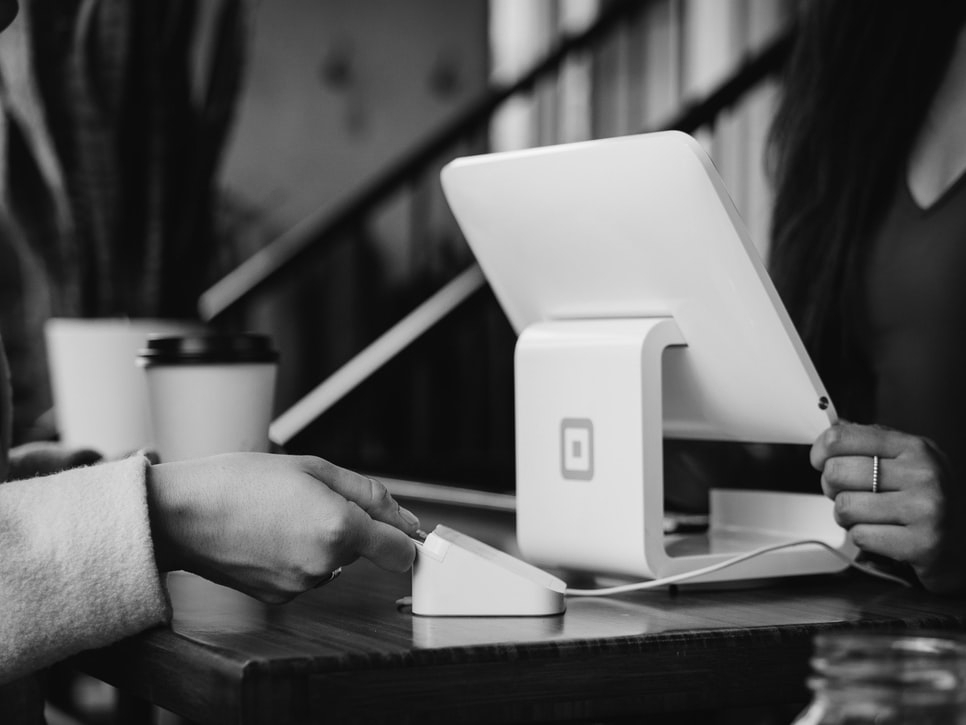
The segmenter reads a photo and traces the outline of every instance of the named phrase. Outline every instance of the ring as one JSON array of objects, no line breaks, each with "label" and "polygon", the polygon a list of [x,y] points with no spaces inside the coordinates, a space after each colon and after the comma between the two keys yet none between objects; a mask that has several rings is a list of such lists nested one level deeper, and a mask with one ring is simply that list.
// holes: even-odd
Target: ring
[{"label": "ring", "polygon": [[342,573],[342,567],[339,567],[334,570],[326,577],[325,577],[316,584],[315,583],[314,588],[318,588],[333,581],[335,579]]},{"label": "ring", "polygon": [[879,483],[879,457],[875,454],[872,458],[873,467],[872,472],[872,484],[871,489],[872,493],[878,493]]}]

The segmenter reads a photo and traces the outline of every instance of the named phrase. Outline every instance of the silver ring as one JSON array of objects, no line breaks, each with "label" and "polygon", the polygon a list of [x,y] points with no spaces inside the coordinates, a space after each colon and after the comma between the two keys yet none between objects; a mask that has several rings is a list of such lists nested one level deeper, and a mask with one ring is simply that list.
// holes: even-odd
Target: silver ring
[{"label": "silver ring", "polygon": [[333,581],[335,579],[342,573],[342,567],[339,567],[334,570],[326,577],[325,577],[316,584],[315,583],[314,588],[318,588]]},{"label": "silver ring", "polygon": [[879,457],[875,454],[872,458],[873,467],[872,472],[872,484],[871,489],[872,493],[878,493],[879,485]]}]

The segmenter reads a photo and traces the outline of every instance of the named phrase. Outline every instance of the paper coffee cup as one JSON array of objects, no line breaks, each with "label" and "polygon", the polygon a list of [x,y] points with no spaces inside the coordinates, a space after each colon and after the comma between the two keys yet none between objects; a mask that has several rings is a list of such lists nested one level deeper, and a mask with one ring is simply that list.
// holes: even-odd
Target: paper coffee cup
[{"label": "paper coffee cup", "polygon": [[146,319],[81,318],[50,318],[44,327],[55,420],[60,442],[71,448],[93,448],[108,458],[122,457],[142,448],[154,446],[144,375],[135,364],[138,353],[150,335],[172,336],[204,332],[203,326],[198,322]]},{"label": "paper coffee cup", "polygon": [[170,336],[150,336],[137,361],[144,369],[156,451],[163,463],[230,452],[269,450],[268,432],[273,408],[278,355],[268,336],[250,333]]}]

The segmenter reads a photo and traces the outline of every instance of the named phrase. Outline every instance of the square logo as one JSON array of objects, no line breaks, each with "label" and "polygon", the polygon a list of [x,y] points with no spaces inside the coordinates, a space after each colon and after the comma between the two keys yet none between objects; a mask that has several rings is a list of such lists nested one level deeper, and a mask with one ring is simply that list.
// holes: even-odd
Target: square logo
[{"label": "square logo", "polygon": [[562,420],[560,428],[561,464],[561,472],[564,479],[577,480],[591,480],[594,474],[593,431],[593,425],[590,419],[582,418],[568,418]]}]

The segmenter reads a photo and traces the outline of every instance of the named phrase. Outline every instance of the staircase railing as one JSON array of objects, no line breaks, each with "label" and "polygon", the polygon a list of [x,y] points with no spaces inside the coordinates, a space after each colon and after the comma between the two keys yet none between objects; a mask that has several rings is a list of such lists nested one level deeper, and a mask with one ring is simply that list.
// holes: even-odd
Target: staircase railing
[{"label": "staircase railing", "polygon": [[[403,191],[433,181],[441,163],[460,154],[460,149],[481,145],[480,138],[496,112],[510,99],[532,91],[559,72],[573,54],[595,50],[624,24],[631,22],[651,3],[638,0],[618,0],[604,5],[600,17],[584,32],[563,38],[539,62],[514,82],[489,89],[443,127],[408,150],[350,196],[332,212],[312,215],[274,240],[208,290],[199,301],[200,313],[205,320],[218,320],[272,286],[290,280],[339,243],[350,240],[375,212]],[[272,440],[285,445],[317,417],[486,285],[480,270],[472,263],[354,356],[272,423]],[[691,133],[713,126],[718,118],[780,69],[791,48],[793,30],[781,33],[744,61],[705,97],[686,103],[667,119],[641,131],[676,129]]]},{"label": "staircase railing", "polygon": [[[213,320],[275,282],[302,268],[308,257],[320,255],[368,216],[372,210],[434,165],[449,151],[487,126],[496,111],[509,99],[532,90],[543,80],[557,73],[566,60],[603,42],[614,30],[641,13],[648,3],[637,0],[622,0],[605,5],[598,19],[586,31],[570,36],[564,36],[546,56],[514,82],[490,88],[444,126],[393,161],[334,210],[309,216],[271,242],[207,290],[198,301],[202,319]],[[718,115],[779,68],[790,46],[790,33],[784,33],[739,67],[735,73],[706,98],[694,102],[656,128],[673,128],[689,132],[713,122]]]}]

